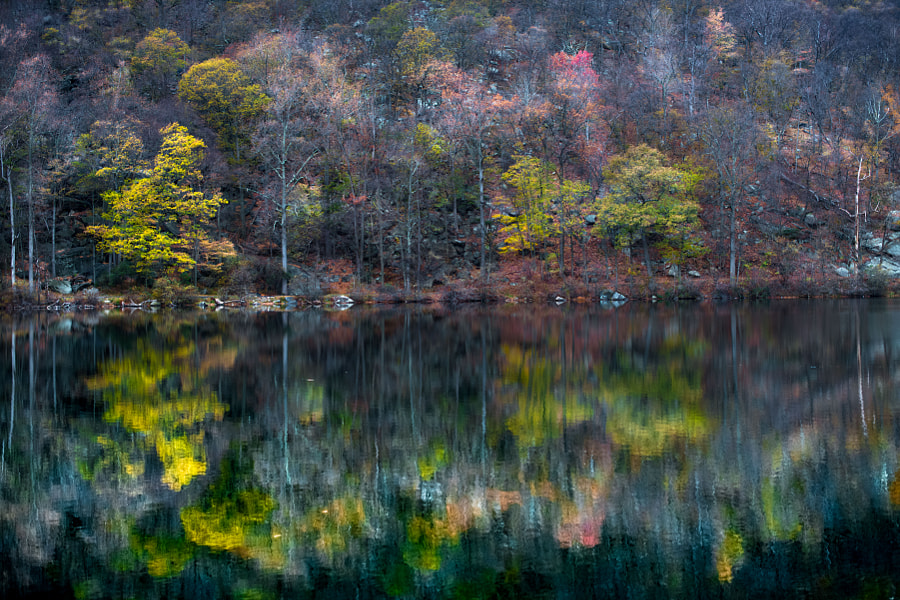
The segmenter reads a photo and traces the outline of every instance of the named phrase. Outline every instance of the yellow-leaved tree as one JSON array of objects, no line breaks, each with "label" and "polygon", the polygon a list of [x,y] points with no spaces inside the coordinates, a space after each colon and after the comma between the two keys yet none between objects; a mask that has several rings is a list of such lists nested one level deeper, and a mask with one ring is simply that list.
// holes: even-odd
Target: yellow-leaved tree
[{"label": "yellow-leaved tree", "polygon": [[185,127],[174,122],[161,130],[163,141],[152,168],[144,177],[130,181],[119,191],[109,191],[103,195],[107,208],[104,217],[108,223],[89,227],[87,231],[98,238],[98,248],[120,256],[132,263],[137,272],[149,278],[165,271],[184,272],[196,266],[203,252],[209,257],[230,253],[227,245],[210,243],[205,228],[224,200],[218,192],[212,194],[204,193],[200,188],[203,178],[200,168],[205,148],[203,141],[189,134]]}]

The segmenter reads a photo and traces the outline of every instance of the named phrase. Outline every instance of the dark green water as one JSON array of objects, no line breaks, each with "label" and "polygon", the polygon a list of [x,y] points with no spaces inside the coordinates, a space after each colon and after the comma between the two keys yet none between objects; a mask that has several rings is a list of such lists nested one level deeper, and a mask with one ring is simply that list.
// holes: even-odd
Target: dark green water
[{"label": "dark green water", "polygon": [[818,301],[749,306],[652,306],[629,304],[616,310],[529,306],[516,308],[181,315],[95,315],[7,320],[0,331],[0,597],[104,598],[890,598],[900,585],[900,305],[889,301]]}]

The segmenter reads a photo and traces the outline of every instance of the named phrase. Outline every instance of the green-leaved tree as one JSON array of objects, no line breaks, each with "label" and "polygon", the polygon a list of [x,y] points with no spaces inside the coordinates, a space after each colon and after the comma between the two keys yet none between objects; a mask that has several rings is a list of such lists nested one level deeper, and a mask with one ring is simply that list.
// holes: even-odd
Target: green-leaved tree
[{"label": "green-leaved tree", "polygon": [[668,165],[665,156],[660,152],[644,144],[627,149],[625,154],[612,158],[603,173],[609,192],[597,200],[598,227],[603,228],[602,234],[613,234],[617,245],[621,247],[629,246],[637,239],[641,239],[648,276],[652,278],[648,238],[652,235],[661,236],[665,239],[675,237],[683,238],[685,229],[698,223],[698,204],[691,194],[699,179],[698,173]]},{"label": "green-leaved tree", "polygon": [[137,44],[134,55],[131,60],[131,71],[136,87],[150,98],[155,100],[170,94],[178,76],[186,67],[186,58],[189,52],[188,45],[182,41],[174,31],[158,28],[151,32]]}]

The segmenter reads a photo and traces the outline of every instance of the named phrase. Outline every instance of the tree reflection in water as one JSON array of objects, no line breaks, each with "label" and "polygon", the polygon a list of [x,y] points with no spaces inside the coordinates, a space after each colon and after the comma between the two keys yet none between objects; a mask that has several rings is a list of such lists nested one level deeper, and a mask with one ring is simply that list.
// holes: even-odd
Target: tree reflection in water
[{"label": "tree reflection in water", "polygon": [[897,513],[900,502],[896,377],[900,344],[900,304],[884,301],[821,302],[747,306],[626,306],[617,310],[540,308],[364,310],[329,313],[86,316],[7,321],[1,332],[5,351],[0,466],[0,596],[15,597],[53,590],[80,597],[500,597],[763,597],[797,593],[818,597],[890,597],[900,578]]}]

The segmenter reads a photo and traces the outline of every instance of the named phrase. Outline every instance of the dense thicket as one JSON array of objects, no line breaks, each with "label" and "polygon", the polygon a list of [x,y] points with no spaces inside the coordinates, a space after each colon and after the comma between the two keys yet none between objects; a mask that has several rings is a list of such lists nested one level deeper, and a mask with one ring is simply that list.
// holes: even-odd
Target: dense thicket
[{"label": "dense thicket", "polygon": [[[355,282],[421,289],[453,280],[486,282],[505,262],[526,262],[535,274],[588,285],[619,277],[620,265],[649,277],[692,271],[734,284],[746,277],[810,282],[825,275],[900,274],[891,230],[898,221],[900,15],[894,4],[749,0],[726,1],[436,0],[432,2],[363,0],[49,0],[0,4],[0,164],[4,211],[1,250],[9,283],[25,278],[32,289],[54,277],[81,273],[101,285],[179,277],[205,288],[312,293],[322,284],[325,264],[342,264]],[[172,126],[207,149],[157,175]],[[193,198],[219,198],[210,217],[192,220],[180,209]],[[151,214],[144,219],[122,214],[124,197]],[[115,244],[102,235],[117,229]]]}]

